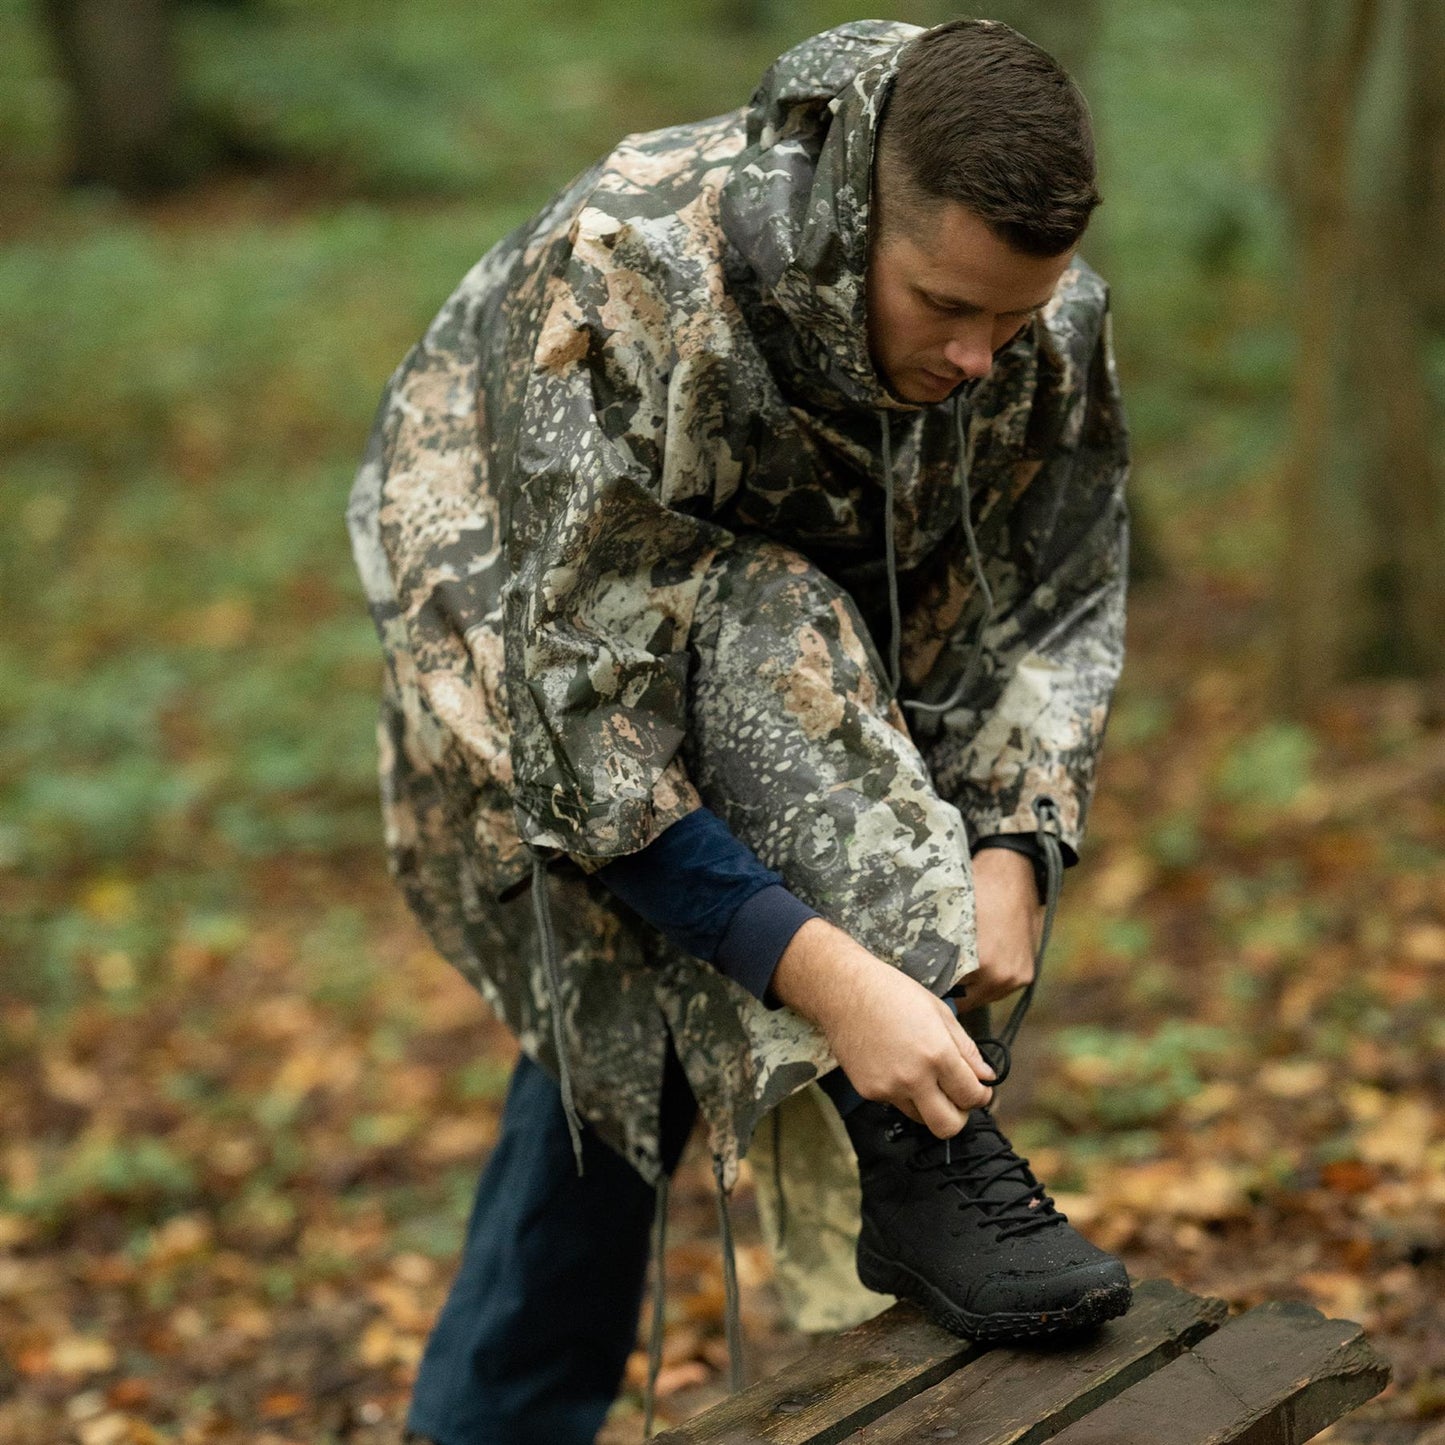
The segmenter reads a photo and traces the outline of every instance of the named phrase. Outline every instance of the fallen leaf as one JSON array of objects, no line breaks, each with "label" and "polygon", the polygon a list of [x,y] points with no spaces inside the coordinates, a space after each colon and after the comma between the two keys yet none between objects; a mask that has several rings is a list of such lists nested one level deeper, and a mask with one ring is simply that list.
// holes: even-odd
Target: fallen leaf
[{"label": "fallen leaf", "polygon": [[436,1278],[437,1270],[435,1262],[426,1256],[415,1252],[405,1252],[397,1256],[391,1261],[390,1270],[398,1279],[415,1288],[426,1286]]},{"label": "fallen leaf", "polygon": [[65,1408],[67,1418],[74,1422],[84,1421],[104,1413],[107,1406],[107,1394],[99,1390],[85,1390],[71,1397],[67,1402]]},{"label": "fallen leaf", "polygon": [[1369,1292],[1364,1282],[1356,1275],[1340,1271],[1309,1271],[1298,1275],[1299,1282],[1311,1295],[1317,1307],[1325,1313],[1334,1317],[1360,1321],[1369,1309]]},{"label": "fallen leaf", "polygon": [[1257,1078],[1258,1087],[1274,1098],[1297,1100],[1311,1097],[1324,1091],[1328,1084],[1330,1075],[1326,1066],[1319,1061],[1307,1059],[1292,1059],[1269,1063],[1260,1069]]},{"label": "fallen leaf", "polygon": [[1416,925],[1406,930],[1401,939],[1401,949],[1406,956],[1415,962],[1430,965],[1445,965],[1445,925],[1428,923]]},{"label": "fallen leaf", "polygon": [[134,1376],[121,1379],[109,1386],[105,1393],[105,1398],[108,1404],[117,1409],[135,1409],[143,1407],[149,1403],[153,1396],[153,1386],[149,1380]]},{"label": "fallen leaf", "polygon": [[424,1348],[424,1337],[419,1334],[403,1334],[385,1321],[378,1319],[367,1326],[357,1346],[357,1356],[361,1363],[370,1368],[379,1368],[395,1363],[412,1366],[419,1362]]},{"label": "fallen leaf", "polygon": [[1180,1116],[1187,1122],[1195,1124],[1205,1123],[1234,1111],[1239,1106],[1243,1092],[1238,1084],[1225,1080],[1216,1080],[1208,1083],[1180,1104]]},{"label": "fallen leaf", "polygon": [[433,1309],[418,1298],[415,1287],[397,1279],[378,1279],[367,1285],[365,1294],[383,1310],[389,1322],[398,1329],[406,1331],[423,1331],[429,1328],[434,1314]]},{"label": "fallen leaf", "polygon": [[1156,871],[1151,859],[1139,852],[1125,851],[1111,859],[1094,881],[1094,899],[1099,908],[1111,912],[1127,911],[1151,887]]},{"label": "fallen leaf", "polygon": [[420,1139],[422,1152],[429,1162],[441,1164],[480,1160],[496,1141],[499,1125],[495,1118],[479,1113],[465,1118],[445,1118],[427,1126]]},{"label": "fallen leaf", "polygon": [[1380,1117],[1359,1132],[1357,1145],[1360,1158],[1367,1163],[1382,1167],[1394,1166],[1406,1172],[1422,1167],[1431,1141],[1438,1136],[1434,1112],[1423,1099],[1405,1097],[1390,1103]]},{"label": "fallen leaf", "polygon": [[104,1373],[114,1368],[116,1360],[115,1348],[106,1340],[95,1336],[71,1335],[56,1341],[49,1350],[49,1368],[52,1372],[64,1375],[79,1376]]},{"label": "fallen leaf", "polygon": [[78,1067],[69,1059],[52,1056],[44,1059],[42,1065],[46,1091],[51,1098],[83,1108],[92,1107],[104,1094],[104,1081],[95,1072]]},{"label": "fallen leaf", "polygon": [[8,1250],[28,1243],[35,1237],[36,1231],[34,1222],[18,1214],[0,1213],[0,1249]]},{"label": "fallen leaf", "polygon": [[77,1425],[77,1434],[82,1445],[121,1445],[131,1439],[130,1421],[124,1414],[108,1413]]},{"label": "fallen leaf", "polygon": [[1161,1214],[1182,1219],[1210,1221],[1241,1217],[1249,1212],[1242,1172],[1215,1160],[1194,1166],[1183,1160],[1170,1159],[1129,1166],[1116,1166],[1095,1178],[1096,1192],[1107,1211],[1117,1206],[1145,1217]]},{"label": "fallen leaf", "polygon": [[152,1263],[160,1265],[170,1264],[204,1251],[212,1240],[212,1228],[210,1222],[200,1215],[188,1214],[172,1218],[152,1232],[149,1242],[149,1258]]},{"label": "fallen leaf", "polygon": [[113,926],[131,921],[138,913],[138,900],[135,888],[126,881],[112,878],[99,880],[90,884],[81,895],[80,906],[83,912],[98,923]]},{"label": "fallen leaf", "polygon": [[105,993],[124,993],[136,988],[137,976],[134,961],[128,952],[119,949],[105,950],[95,957],[90,968],[97,984]]},{"label": "fallen leaf", "polygon": [[1078,1228],[1086,1230],[1098,1220],[1102,1212],[1101,1206],[1095,1198],[1083,1193],[1052,1192],[1051,1196],[1054,1200],[1057,1208]]},{"label": "fallen leaf", "polygon": [[263,1418],[272,1421],[283,1419],[299,1414],[305,1409],[306,1401],[301,1395],[291,1391],[275,1391],[265,1396],[260,1404],[260,1412]]},{"label": "fallen leaf", "polygon": [[1326,1188],[1336,1193],[1350,1195],[1363,1194],[1375,1187],[1379,1180],[1378,1171],[1359,1160],[1347,1159],[1330,1162],[1321,1168],[1321,1181]]}]

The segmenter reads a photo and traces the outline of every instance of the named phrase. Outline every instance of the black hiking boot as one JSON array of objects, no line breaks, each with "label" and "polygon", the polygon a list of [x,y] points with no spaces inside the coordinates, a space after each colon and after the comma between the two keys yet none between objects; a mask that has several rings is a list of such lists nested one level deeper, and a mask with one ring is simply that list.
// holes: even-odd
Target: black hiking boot
[{"label": "black hiking boot", "polygon": [[953,1332],[980,1341],[1013,1340],[1079,1329],[1125,1313],[1132,1291],[1123,1263],[1078,1235],[1001,1132],[988,1109],[974,1109],[960,1133],[944,1141],[891,1106],[867,1101],[851,1110],[845,1121],[858,1157],[862,1195],[862,1226],[857,1248],[857,1275],[868,1288],[915,1303],[934,1321]]}]

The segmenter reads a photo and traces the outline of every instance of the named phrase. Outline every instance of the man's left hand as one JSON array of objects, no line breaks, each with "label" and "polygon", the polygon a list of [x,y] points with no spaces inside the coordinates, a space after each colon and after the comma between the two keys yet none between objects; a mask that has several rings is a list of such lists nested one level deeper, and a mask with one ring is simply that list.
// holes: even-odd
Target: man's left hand
[{"label": "man's left hand", "polygon": [[1027,857],[1006,848],[981,848],[972,861],[975,896],[977,943],[981,969],[966,978],[967,991],[961,1000],[961,1008],[969,1009],[996,1001],[1033,981],[1036,953],[1042,934],[1045,908],[1039,902],[1033,866]]}]

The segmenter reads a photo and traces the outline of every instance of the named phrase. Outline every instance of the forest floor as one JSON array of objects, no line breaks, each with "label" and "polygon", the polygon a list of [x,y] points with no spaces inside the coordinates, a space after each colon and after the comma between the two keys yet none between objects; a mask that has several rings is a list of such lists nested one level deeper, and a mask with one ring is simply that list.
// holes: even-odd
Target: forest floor
[{"label": "forest floor", "polygon": [[[1291,1298],[1361,1322],[1396,1372],[1388,1392],[1328,1436],[1365,1445],[1445,1440],[1445,869],[1445,721],[1440,694],[1397,682],[1339,690],[1308,730],[1268,721],[1252,608],[1235,597],[1141,593],[1083,864],[1069,876],[1047,975],[999,1109],[1005,1126],[1081,1227],[1142,1277],[1162,1276],[1240,1307]],[[396,1442],[420,1351],[448,1285],[476,1172],[493,1141],[515,1045],[469,988],[431,952],[394,893],[377,851],[268,860],[249,872],[239,915],[176,924],[144,979],[123,947],[92,950],[84,993],[61,1012],[18,1000],[1,1006],[0,1437],[9,1445]],[[725,1394],[721,1264],[707,1151],[695,1135],[673,1194],[662,1420],[680,1422]],[[783,1321],[745,1175],[736,1197],[748,1377],[767,1374],[808,1347]],[[116,876],[53,886],[53,907],[79,909],[104,933],[149,906],[133,882]],[[602,1440],[611,1445],[641,1440],[639,1349]],[[17,903],[18,882],[2,874],[0,904]]]}]

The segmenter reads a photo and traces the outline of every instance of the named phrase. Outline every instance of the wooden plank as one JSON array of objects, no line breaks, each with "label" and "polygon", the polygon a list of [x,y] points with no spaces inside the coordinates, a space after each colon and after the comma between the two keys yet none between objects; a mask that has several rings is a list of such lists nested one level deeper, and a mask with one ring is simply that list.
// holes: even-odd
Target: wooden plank
[{"label": "wooden plank", "polygon": [[1360,1326],[1352,1322],[1328,1319],[1303,1304],[1267,1304],[1234,1319],[1186,1353],[1055,1436],[1053,1445],[1226,1445],[1297,1445],[1384,1389],[1390,1369],[1364,1339]]},{"label": "wooden plank", "polygon": [[909,1445],[954,1440],[972,1445],[1037,1445],[1177,1357],[1225,1321],[1229,1312],[1223,1300],[1197,1297],[1163,1280],[1137,1283],[1129,1313],[1081,1337],[1020,1348],[997,1347],[899,1407],[854,1438],[869,1445]]},{"label": "wooden plank", "polygon": [[935,1383],[983,1352],[983,1348],[933,1324],[911,1305],[898,1304],[808,1353],[790,1366],[716,1406],[682,1428],[653,1437],[659,1445],[801,1445],[834,1445],[904,1400]]}]

